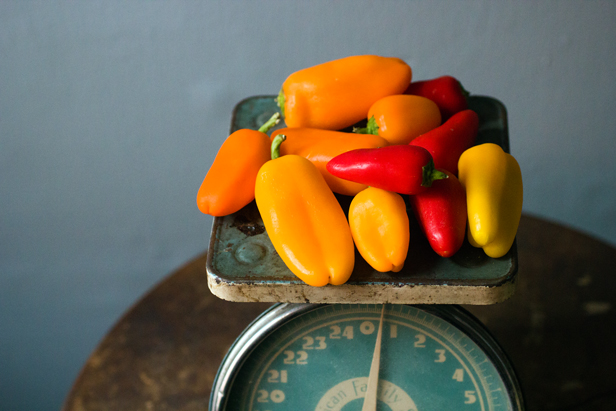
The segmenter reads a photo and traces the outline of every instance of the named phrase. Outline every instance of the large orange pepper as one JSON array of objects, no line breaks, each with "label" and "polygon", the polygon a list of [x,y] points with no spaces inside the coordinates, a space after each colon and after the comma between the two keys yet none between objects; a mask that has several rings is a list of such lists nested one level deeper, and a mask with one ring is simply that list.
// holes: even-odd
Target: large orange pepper
[{"label": "large orange pepper", "polygon": [[338,285],[345,283],[353,271],[355,254],[352,236],[346,217],[340,204],[313,163],[303,157],[295,155],[285,155],[280,157],[278,148],[284,139],[284,135],[277,135],[272,144],[272,160],[264,164],[259,171],[255,187],[256,203],[269,237],[275,249],[290,270],[299,278],[311,286]]},{"label": "large orange pepper", "polygon": [[231,214],[241,209],[254,199],[254,187],[257,173],[261,166],[270,159],[270,139],[265,133],[278,123],[281,114],[277,113],[257,131],[248,129],[240,129],[231,134],[222,145],[218,152],[197,193],[197,204],[200,211],[213,216],[223,216]]},{"label": "large orange pepper", "polygon": [[437,105],[428,98],[412,95],[391,95],[378,100],[369,108],[367,127],[353,130],[358,133],[367,133],[381,136],[391,144],[399,145],[408,144],[415,138],[436,128],[441,125],[441,114]]},{"label": "large orange pepper", "polygon": [[363,119],[371,105],[382,97],[394,94],[402,94],[409,85],[412,77],[411,68],[402,60],[398,58],[369,55],[358,55],[335,60],[300,70],[290,75],[284,82],[278,98],[279,105],[283,113],[287,127],[306,127],[339,130],[352,125]]},{"label": "large orange pepper", "polygon": [[339,194],[352,196],[365,189],[367,185],[345,180],[334,176],[327,171],[326,166],[329,161],[340,154],[356,149],[365,148],[377,148],[387,146],[387,141],[378,136],[366,134],[362,135],[337,131],[308,128],[283,128],[272,133],[272,140],[276,135],[283,134],[287,137],[280,150],[282,156],[292,154],[304,157],[311,161],[321,173],[332,191]]},{"label": "large orange pepper", "polygon": [[390,271],[397,272],[402,269],[408,253],[410,238],[409,220],[404,200],[399,194],[373,187],[369,187],[355,196],[351,203],[349,210],[349,223],[355,244],[362,257],[376,270],[380,272],[386,272]]}]

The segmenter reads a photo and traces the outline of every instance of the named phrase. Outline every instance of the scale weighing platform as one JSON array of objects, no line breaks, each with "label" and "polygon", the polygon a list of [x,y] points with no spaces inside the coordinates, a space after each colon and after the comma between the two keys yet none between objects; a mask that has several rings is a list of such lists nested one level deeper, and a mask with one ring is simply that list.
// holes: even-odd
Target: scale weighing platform
[{"label": "scale weighing platform", "polygon": [[[219,369],[210,400],[210,411],[235,410],[270,411],[279,410],[402,411],[487,410],[524,410],[522,394],[512,367],[503,351],[482,324],[456,304],[492,304],[504,301],[514,293],[517,271],[517,244],[504,256],[495,260],[467,243],[451,258],[440,257],[430,247],[412,217],[410,248],[404,268],[398,273],[381,273],[373,270],[357,252],[354,272],[346,284],[339,286],[311,287],[297,279],[284,264],[270,242],[254,202],[236,213],[214,219],[207,262],[208,285],[213,294],[225,300],[241,302],[279,302],[250,324],[232,346]],[[494,98],[471,96],[468,106],[479,114],[480,126],[476,144],[496,143],[509,153],[506,109]],[[274,96],[256,96],[241,101],[234,109],[231,132],[242,128],[257,129],[278,111]],[[348,209],[351,197],[337,196],[344,209]]]}]

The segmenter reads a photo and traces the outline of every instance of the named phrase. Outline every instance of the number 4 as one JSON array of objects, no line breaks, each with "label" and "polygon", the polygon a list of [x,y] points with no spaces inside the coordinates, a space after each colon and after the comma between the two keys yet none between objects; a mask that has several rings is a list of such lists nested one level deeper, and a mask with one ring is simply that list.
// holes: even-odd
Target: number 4
[{"label": "number 4", "polygon": [[353,339],[353,327],[351,326],[346,326],[342,334],[342,336],[346,337],[348,339]]},{"label": "number 4", "polygon": [[462,369],[456,369],[453,375],[452,379],[453,379],[459,382],[462,382],[464,377],[464,370]]}]

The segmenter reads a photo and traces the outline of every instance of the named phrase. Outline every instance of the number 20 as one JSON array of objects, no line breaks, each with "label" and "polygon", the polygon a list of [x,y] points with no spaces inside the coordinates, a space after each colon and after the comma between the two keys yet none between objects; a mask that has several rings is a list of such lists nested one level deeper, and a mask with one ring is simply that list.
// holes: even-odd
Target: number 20
[{"label": "number 20", "polygon": [[264,403],[271,401],[275,403],[282,403],[285,399],[285,395],[283,391],[279,390],[273,390],[270,394],[265,390],[259,390],[257,393],[257,402]]}]

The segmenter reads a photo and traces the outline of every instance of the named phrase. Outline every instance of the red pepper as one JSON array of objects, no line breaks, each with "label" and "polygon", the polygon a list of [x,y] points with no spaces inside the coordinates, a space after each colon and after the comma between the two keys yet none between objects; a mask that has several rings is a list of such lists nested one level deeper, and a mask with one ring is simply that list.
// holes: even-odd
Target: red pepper
[{"label": "red pepper", "polygon": [[464,110],[468,108],[467,97],[470,94],[465,90],[457,79],[451,76],[443,76],[429,80],[414,82],[411,83],[405,92],[407,94],[422,96],[430,99],[436,103],[440,110],[443,120],[447,119],[457,112]]},{"label": "red pepper", "polygon": [[327,170],[334,176],[351,181],[402,194],[416,194],[426,190],[431,186],[433,180],[447,178],[446,174],[434,168],[434,163],[430,154],[427,150],[421,147],[408,145],[396,145],[373,149],[356,149],[341,154],[328,161]]},{"label": "red pepper", "polygon": [[463,243],[466,235],[467,210],[465,189],[456,177],[450,172],[443,170],[449,177],[433,182],[431,189],[416,195],[410,196],[410,203],[417,220],[429,243],[435,252],[443,257],[451,257],[459,250]]},{"label": "red pepper", "polygon": [[446,170],[458,176],[458,161],[462,153],[473,145],[477,137],[479,122],[479,116],[472,110],[464,110],[455,114],[442,125],[412,140],[409,144],[426,148],[431,154],[436,168]]}]

